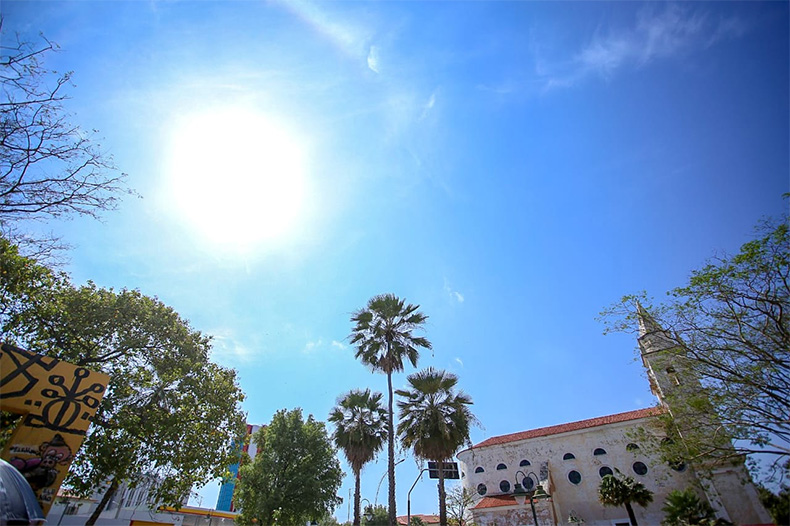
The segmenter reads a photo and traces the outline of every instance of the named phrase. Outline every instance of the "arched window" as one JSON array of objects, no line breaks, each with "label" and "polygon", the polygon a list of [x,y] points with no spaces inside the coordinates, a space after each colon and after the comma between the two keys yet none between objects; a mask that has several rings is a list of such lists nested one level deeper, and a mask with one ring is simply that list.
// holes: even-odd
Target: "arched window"
[{"label": "arched window", "polygon": [[571,460],[577,458],[571,453],[567,453],[563,456],[563,460]]},{"label": "arched window", "polygon": [[482,473],[484,472],[484,468],[481,466],[479,466],[475,468],[475,473]]},{"label": "arched window", "polygon": [[594,455],[595,456],[606,455],[607,453],[605,449],[601,448],[596,448],[593,453]]},{"label": "arched window", "polygon": [[519,466],[522,467],[526,467],[531,465],[530,461],[525,459],[523,460],[521,460]]},{"label": "arched window", "polygon": [[626,450],[629,451],[637,451],[640,449],[638,445],[634,443],[629,443],[628,445],[627,443]]},{"label": "arched window", "polygon": [[496,468],[498,470],[506,470],[507,468],[506,464],[502,463],[499,463]]}]

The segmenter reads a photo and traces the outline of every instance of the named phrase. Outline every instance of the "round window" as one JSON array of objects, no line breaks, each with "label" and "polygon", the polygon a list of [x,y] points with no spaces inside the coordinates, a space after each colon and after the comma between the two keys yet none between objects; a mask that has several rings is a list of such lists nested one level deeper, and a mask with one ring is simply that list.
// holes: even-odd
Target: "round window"
[{"label": "round window", "polygon": [[477,487],[477,491],[479,495],[483,496],[487,493],[487,489],[486,485],[481,483]]},{"label": "round window", "polygon": [[578,471],[572,470],[574,471],[570,471],[568,475],[568,479],[572,484],[577,485],[581,482],[581,475]]},{"label": "round window", "polygon": [[503,480],[502,482],[501,480],[499,487],[500,487],[500,491],[504,493],[509,493],[510,491],[510,486],[511,488],[509,481],[505,480]]},{"label": "round window", "polygon": [[647,466],[643,463],[638,461],[633,464],[633,471],[637,474],[642,476],[646,474],[647,474],[648,470]]},{"label": "round window", "polygon": [[535,486],[535,482],[531,477],[525,476],[522,480],[522,484],[523,488],[527,491],[531,491],[534,487]]},{"label": "round window", "polygon": [[599,474],[601,478],[602,478],[607,475],[613,475],[613,472],[611,468],[607,466],[604,466],[599,469]]}]

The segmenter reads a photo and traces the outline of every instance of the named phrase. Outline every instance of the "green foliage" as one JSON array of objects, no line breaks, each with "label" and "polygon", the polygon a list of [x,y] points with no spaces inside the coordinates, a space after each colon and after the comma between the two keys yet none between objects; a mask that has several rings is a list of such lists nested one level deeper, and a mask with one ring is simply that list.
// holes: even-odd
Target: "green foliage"
[{"label": "green foliage", "polygon": [[410,522],[411,526],[425,526],[425,522],[419,517],[414,516],[416,517],[411,517]]},{"label": "green foliage", "polygon": [[439,462],[439,492],[440,520],[442,524],[446,524],[446,503],[442,462],[451,458],[460,447],[469,442],[470,426],[477,421],[469,408],[472,403],[471,398],[462,392],[455,393],[458,378],[454,374],[429,368],[407,376],[411,389],[395,391],[403,399],[398,401],[400,416],[398,432],[404,447],[413,449],[417,458]]},{"label": "green foliage", "polygon": [[370,389],[363,390],[352,390],[339,400],[337,404],[330,414],[329,421],[336,425],[333,437],[334,444],[343,451],[354,473],[355,479],[354,512],[354,525],[360,525],[360,476],[361,470],[365,463],[370,462],[382,448],[387,435],[386,430],[386,411],[379,405],[383,394],[379,393],[371,394]]},{"label": "green foliage", "polygon": [[763,223],[758,227],[756,239],[744,244],[737,255],[712,258],[702,269],[693,271],[688,285],[670,291],[668,301],[653,307],[645,296],[628,296],[602,314],[608,331],[636,331],[640,304],[655,323],[663,329],[661,335],[674,345],[672,360],[682,385],[676,397],[667,400],[672,409],[674,434],[684,438],[666,444],[669,448],[664,452],[666,460],[741,460],[744,455],[757,452],[774,456],[776,470],[790,455],[790,450],[780,444],[790,442],[790,238],[787,216],[780,221]]},{"label": "green foliage", "polygon": [[240,476],[236,495],[242,511],[236,522],[241,525],[271,525],[302,526],[308,521],[323,517],[343,501],[337,495],[343,475],[335,450],[322,422],[315,421],[311,414],[305,421],[299,408],[290,411],[280,410],[274,415],[270,424],[258,432],[253,438],[259,450],[252,462],[240,468]]},{"label": "green foliage", "polygon": [[351,336],[351,343],[357,347],[355,357],[374,371],[386,374],[388,383],[388,413],[387,424],[388,444],[389,522],[393,525],[396,521],[396,510],[394,460],[395,452],[394,441],[395,431],[393,411],[393,398],[392,373],[402,371],[404,359],[408,359],[416,368],[420,348],[431,349],[431,344],[426,338],[415,336],[414,332],[423,328],[427,316],[418,311],[419,305],[407,304],[392,294],[382,294],[370,299],[366,307],[355,312],[350,320],[354,323]]},{"label": "green foliage", "polygon": [[662,510],[665,514],[665,518],[662,522],[662,526],[690,526],[695,525],[708,526],[729,524],[728,522],[717,518],[713,509],[708,503],[700,498],[693,489],[687,489],[682,491],[678,490],[673,491],[668,495]]},{"label": "green foliage", "polygon": [[624,506],[628,513],[630,522],[632,526],[637,526],[637,522],[631,504],[634,503],[642,507],[645,507],[653,501],[653,494],[641,483],[635,481],[632,477],[626,476],[605,475],[602,479],[598,489],[599,500],[604,506],[617,507]]},{"label": "green foliage", "polygon": [[760,499],[765,508],[771,515],[776,525],[783,525],[790,524],[790,486],[783,486],[777,494],[776,494],[764,487],[758,485],[758,491]]},{"label": "green foliage", "polygon": [[[389,526],[389,516],[387,507],[383,505],[376,505],[372,507],[373,517],[369,520],[363,517],[362,521],[363,526]],[[372,508],[368,505],[365,509],[365,514]]]},{"label": "green foliage", "polygon": [[80,287],[72,285],[67,275],[55,272],[31,259],[20,256],[16,248],[4,239],[0,243],[0,294],[0,339],[27,349],[108,374],[112,378],[85,441],[73,463],[66,484],[79,494],[87,494],[107,481],[126,481],[133,485],[144,478],[157,480],[151,495],[157,502],[178,506],[194,485],[221,476],[225,467],[232,462],[236,453],[230,444],[244,435],[244,418],[239,406],[244,396],[236,382],[236,372],[209,362],[210,339],[194,329],[174,311],[156,299],[145,296],[138,291],[105,289],[90,283]]}]

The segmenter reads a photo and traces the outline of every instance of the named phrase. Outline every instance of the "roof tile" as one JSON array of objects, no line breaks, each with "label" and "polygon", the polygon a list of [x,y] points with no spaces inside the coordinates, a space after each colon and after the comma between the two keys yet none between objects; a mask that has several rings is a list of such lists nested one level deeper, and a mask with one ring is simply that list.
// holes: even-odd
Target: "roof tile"
[{"label": "roof tile", "polygon": [[549,436],[584,429],[596,427],[609,424],[629,421],[658,415],[664,413],[664,409],[660,407],[651,407],[643,409],[614,414],[585,420],[540,428],[504,435],[492,437],[471,447],[471,449],[491,446],[533,438]]}]

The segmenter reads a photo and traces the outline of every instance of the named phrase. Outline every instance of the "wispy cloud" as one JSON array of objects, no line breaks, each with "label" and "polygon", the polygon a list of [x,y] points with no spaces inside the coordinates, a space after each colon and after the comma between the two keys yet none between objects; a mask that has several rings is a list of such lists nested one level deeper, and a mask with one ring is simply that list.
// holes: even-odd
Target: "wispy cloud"
[{"label": "wispy cloud", "polygon": [[346,345],[338,341],[334,340],[331,342],[331,346],[338,349],[343,350],[347,349],[346,348]]},{"label": "wispy cloud", "polygon": [[379,50],[377,46],[371,45],[367,57],[367,64],[369,69],[376,73],[379,73]]},{"label": "wispy cloud", "polygon": [[323,339],[319,338],[318,340],[310,341],[307,342],[303,350],[303,353],[307,354],[311,353],[315,351],[319,348],[323,346]]},{"label": "wispy cloud", "polygon": [[[547,59],[540,44],[534,43],[536,79],[542,90],[571,87],[590,77],[611,78],[619,71],[629,68],[640,68],[656,61],[674,58],[697,49],[703,49],[723,40],[740,37],[747,29],[747,24],[742,20],[735,18],[716,18],[697,6],[670,4],[649,4],[637,13],[634,23],[627,27],[612,28],[600,27],[590,39],[577,51],[566,60],[551,60]],[[507,81],[502,89],[486,86],[490,90],[500,92],[513,92],[513,81]],[[529,86],[525,81],[520,88]]]},{"label": "wispy cloud", "polygon": [[463,361],[458,357],[456,357],[455,360],[462,368],[464,365]]},{"label": "wispy cloud", "polygon": [[242,363],[249,363],[255,360],[259,354],[239,340],[231,329],[225,328],[219,328],[206,332],[212,336],[212,360],[223,365],[234,365]]},{"label": "wispy cloud", "polygon": [[459,303],[463,303],[465,300],[464,296],[458,291],[453,289],[450,285],[448,280],[444,277],[444,291],[454,300]]},{"label": "wispy cloud", "polygon": [[427,102],[423,106],[423,110],[418,120],[424,120],[429,113],[434,107],[436,103],[436,96],[438,90],[434,90]]}]

